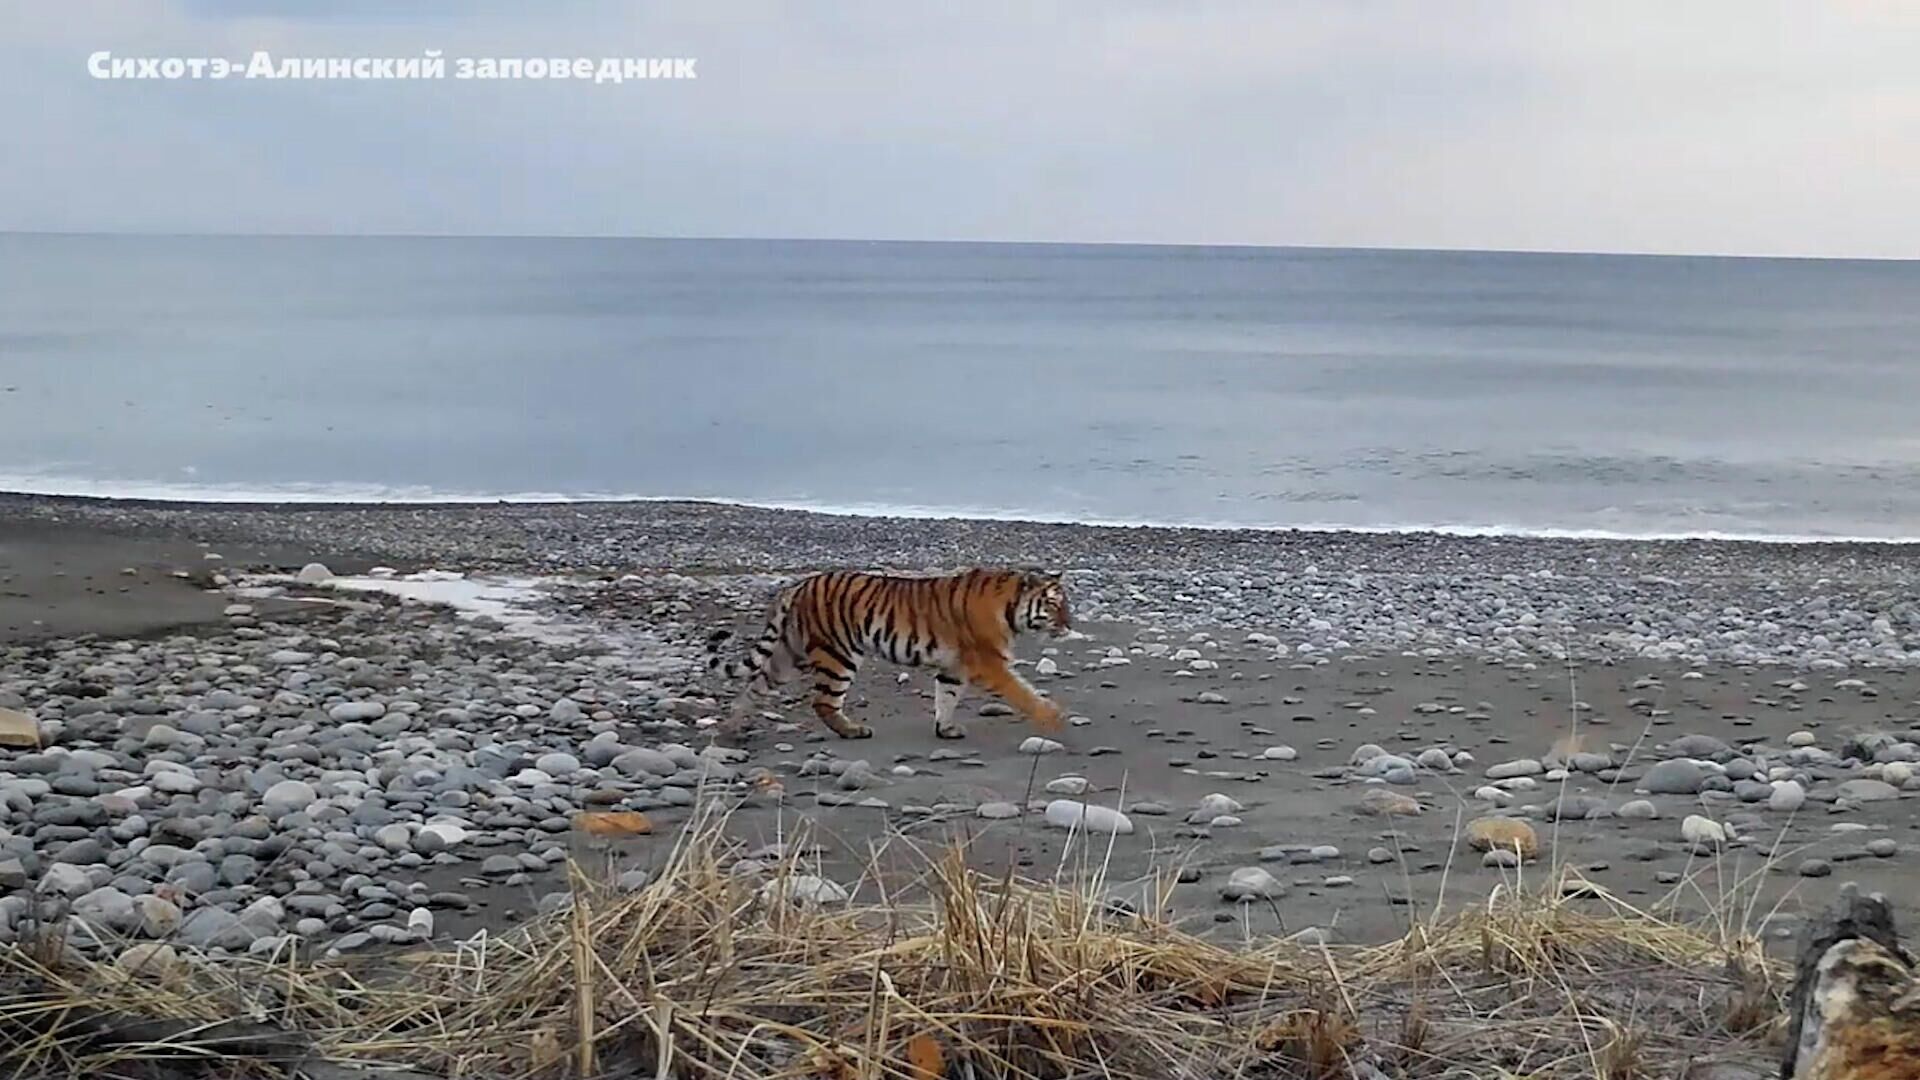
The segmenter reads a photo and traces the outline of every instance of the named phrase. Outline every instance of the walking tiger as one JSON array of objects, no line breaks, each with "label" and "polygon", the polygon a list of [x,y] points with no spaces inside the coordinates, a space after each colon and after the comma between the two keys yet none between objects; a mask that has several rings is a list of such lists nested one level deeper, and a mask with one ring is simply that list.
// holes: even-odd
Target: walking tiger
[{"label": "walking tiger", "polygon": [[[802,674],[813,674],[813,711],[841,739],[870,738],[871,727],[848,718],[842,708],[854,675],[865,658],[875,657],[906,666],[935,668],[934,729],[940,738],[959,739],[966,733],[953,716],[964,687],[971,685],[986,690],[1020,711],[1044,732],[1060,729],[1062,708],[1043,697],[1009,668],[1015,637],[1028,631],[1063,636],[1072,628],[1067,596],[1060,576],[1035,570],[975,568],[944,576],[924,577],[837,571],[815,573],[783,587],[772,600],[765,629],[745,658],[729,662],[715,654],[708,666],[730,678],[751,677],[734,702],[734,720],[741,718],[751,700]],[[708,650],[716,652],[731,633],[722,629],[709,637]]]}]

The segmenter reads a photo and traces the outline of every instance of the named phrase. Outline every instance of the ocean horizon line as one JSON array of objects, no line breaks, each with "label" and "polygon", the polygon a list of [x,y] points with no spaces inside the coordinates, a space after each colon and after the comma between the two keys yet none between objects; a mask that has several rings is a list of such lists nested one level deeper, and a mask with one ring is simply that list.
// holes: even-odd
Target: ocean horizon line
[{"label": "ocean horizon line", "polygon": [[1151,250],[1187,250],[1375,253],[1397,255],[1493,255],[1558,258],[1769,261],[1920,264],[1920,255],[1837,254],[1794,252],[1710,252],[1671,250],[1599,250],[1572,248],[1450,247],[1421,244],[1356,243],[1352,244],[1185,240],[1078,239],[1019,239],[960,237],[767,236],[690,234],[397,231],[339,232],[299,231],[216,231],[166,230],[116,231],[20,228],[0,228],[0,236],[126,239],[283,239],[544,240],[770,244],[872,245],[1032,248],[1133,248]]}]

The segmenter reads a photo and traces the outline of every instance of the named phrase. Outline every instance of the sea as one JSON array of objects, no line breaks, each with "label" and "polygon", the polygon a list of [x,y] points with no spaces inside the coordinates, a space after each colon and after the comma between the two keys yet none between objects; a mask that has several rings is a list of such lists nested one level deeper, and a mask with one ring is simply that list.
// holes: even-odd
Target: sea
[{"label": "sea", "polygon": [[1791,540],[1920,538],[1920,262],[1124,245],[614,239],[87,236],[0,234],[0,490],[194,500],[334,502],[695,498],[826,511],[1191,526]]}]

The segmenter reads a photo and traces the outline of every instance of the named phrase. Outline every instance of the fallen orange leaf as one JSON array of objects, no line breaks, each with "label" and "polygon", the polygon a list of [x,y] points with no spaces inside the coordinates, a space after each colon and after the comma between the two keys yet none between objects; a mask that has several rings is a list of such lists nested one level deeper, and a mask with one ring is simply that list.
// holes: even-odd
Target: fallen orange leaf
[{"label": "fallen orange leaf", "polygon": [[590,835],[604,837],[636,836],[650,834],[653,830],[650,820],[643,814],[635,811],[608,811],[604,812],[583,812],[576,817],[576,826]]},{"label": "fallen orange leaf", "polygon": [[940,1080],[945,1074],[945,1061],[940,1042],[933,1036],[923,1033],[908,1040],[907,1057],[916,1080]]}]

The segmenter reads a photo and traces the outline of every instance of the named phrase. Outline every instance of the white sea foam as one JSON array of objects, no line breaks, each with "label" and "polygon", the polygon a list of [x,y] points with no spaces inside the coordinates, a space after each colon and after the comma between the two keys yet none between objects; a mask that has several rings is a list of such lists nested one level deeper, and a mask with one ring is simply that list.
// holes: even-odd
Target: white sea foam
[{"label": "white sea foam", "polygon": [[1771,544],[1920,544],[1920,536],[1750,532],[1715,529],[1613,529],[1516,525],[1497,523],[1414,522],[1391,524],[1327,522],[1283,523],[1246,521],[1127,518],[1010,507],[948,506],[924,504],[822,502],[807,499],[737,498],[706,495],[649,495],[603,492],[467,492],[418,486],[338,483],[292,483],[262,486],[110,480],[41,473],[0,474],[0,492],[138,501],[246,505],[460,505],[510,503],[546,505],[665,502],[684,502],[851,517],[939,520],[948,519],[1073,525],[1102,528],[1330,534],[1428,535],[1610,541],[1714,541]]},{"label": "white sea foam", "polygon": [[323,482],[288,482],[267,486],[108,479],[48,473],[0,474],[0,493],[8,493],[138,501],[247,505],[270,504],[371,504],[575,503],[639,501],[635,496],[606,493],[568,493],[531,491],[504,493],[454,491],[421,486]]}]

